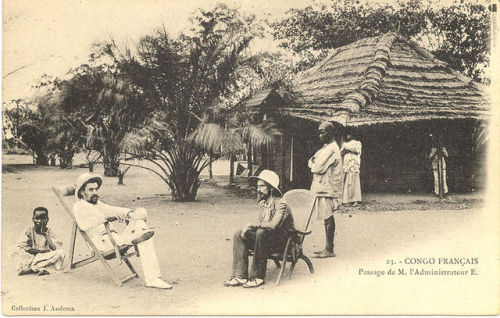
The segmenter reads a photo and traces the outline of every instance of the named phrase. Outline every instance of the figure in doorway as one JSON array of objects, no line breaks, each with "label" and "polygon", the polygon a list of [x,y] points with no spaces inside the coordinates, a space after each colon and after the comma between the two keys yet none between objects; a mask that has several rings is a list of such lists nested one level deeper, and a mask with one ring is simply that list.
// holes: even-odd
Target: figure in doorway
[{"label": "figure in doorway", "polygon": [[440,196],[440,186],[442,183],[442,192],[444,196],[448,196],[448,191],[446,171],[446,159],[448,158],[448,154],[447,150],[440,142],[436,136],[431,135],[432,140],[430,153],[429,154],[429,158],[431,162],[431,167],[433,172],[434,182],[434,192],[436,196]]}]

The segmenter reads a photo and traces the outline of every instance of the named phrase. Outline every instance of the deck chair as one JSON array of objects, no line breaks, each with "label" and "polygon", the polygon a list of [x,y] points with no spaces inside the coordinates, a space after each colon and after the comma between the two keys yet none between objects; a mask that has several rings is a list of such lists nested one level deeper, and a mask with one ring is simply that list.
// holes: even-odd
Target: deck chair
[{"label": "deck chair", "polygon": [[[316,197],[311,191],[303,189],[296,189],[288,191],[288,192],[282,197],[290,208],[294,219],[295,230],[290,232],[287,240],[282,250],[273,252],[268,258],[273,261],[280,270],[276,282],[277,287],[280,283],[281,279],[285,270],[287,262],[291,263],[288,274],[289,280],[296,264],[301,258],[307,265],[310,273],[314,273],[314,268],[309,258],[303,254],[302,246],[305,236],[309,235],[312,231],[307,231],[309,226],[314,204]],[[253,251],[250,251],[250,256],[253,256]]]},{"label": "deck chair", "polygon": [[[80,229],[77,224],[71,208],[66,201],[65,197],[73,198],[75,191],[75,187],[71,186],[67,187],[52,187],[52,190],[55,194],[66,212],[71,218],[73,222],[70,242],[69,247],[69,253],[66,264],[66,271],[92,263],[99,260],[109,273],[116,285],[120,287],[127,281],[139,276],[131,263],[128,259],[133,256],[139,256],[137,245],[124,245],[118,246],[115,241],[112,235],[112,231],[109,224],[117,219],[111,218],[104,223],[106,231],[110,241],[113,245],[113,249],[105,252],[100,251],[91,240],[87,233]],[[92,254],[88,257],[74,262],[75,245],[77,236],[77,232],[79,232],[87,244]],[[120,278],[118,274],[112,268],[108,261],[117,257],[120,265],[124,262],[132,274],[124,278]],[[133,247],[132,251],[128,250]]]}]

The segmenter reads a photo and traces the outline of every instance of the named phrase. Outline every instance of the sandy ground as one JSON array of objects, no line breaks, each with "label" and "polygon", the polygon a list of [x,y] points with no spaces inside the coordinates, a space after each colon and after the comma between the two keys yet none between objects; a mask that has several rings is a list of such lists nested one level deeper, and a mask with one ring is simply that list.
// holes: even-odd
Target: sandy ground
[{"label": "sandy ground", "polygon": [[[469,314],[492,313],[498,311],[498,243],[498,236],[492,228],[489,212],[481,209],[371,212],[357,211],[336,214],[336,259],[312,259],[317,273],[310,275],[304,263],[298,264],[291,280],[284,279],[279,287],[273,284],[279,271],[269,262],[266,284],[255,290],[224,287],[222,283],[230,274],[232,245],[232,235],[241,225],[254,218],[257,210],[255,199],[238,197],[232,192],[207,184],[202,185],[195,203],[171,203],[166,184],[145,170],[131,169],[125,177],[125,186],[116,185],[116,178],[106,178],[101,193],[104,202],[116,205],[147,208],[149,215],[149,223],[157,228],[154,238],[163,276],[174,288],[169,291],[145,288],[142,277],[128,282],[122,288],[116,287],[99,262],[62,274],[39,277],[34,275],[16,276],[9,253],[25,225],[30,224],[32,208],[44,204],[50,211],[50,225],[68,245],[72,223],[50,190],[51,185],[74,184],[76,177],[87,169],[63,170],[51,167],[37,168],[32,167],[2,174],[2,310],[4,314],[46,314],[50,315],[85,314],[294,314],[327,314],[454,313]],[[464,276],[386,275],[388,269],[425,269],[468,270],[469,274]],[[418,258],[455,258],[478,258],[478,264],[452,265],[404,264]],[[306,255],[323,244],[323,228],[321,222],[312,222],[313,233],[306,239],[304,248]],[[77,254],[85,255],[87,250],[80,236],[77,245]],[[381,276],[360,274],[360,270],[386,273]],[[142,275],[140,262],[134,258],[133,263]],[[213,169],[222,174],[224,164]],[[471,276],[470,269],[474,269],[480,274]],[[9,156],[4,156],[4,163],[9,162]]]}]

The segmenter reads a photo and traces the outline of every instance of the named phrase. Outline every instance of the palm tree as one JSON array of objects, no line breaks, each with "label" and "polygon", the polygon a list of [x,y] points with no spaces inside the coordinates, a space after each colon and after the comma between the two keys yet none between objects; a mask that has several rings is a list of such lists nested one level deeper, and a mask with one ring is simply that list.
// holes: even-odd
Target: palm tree
[{"label": "palm tree", "polygon": [[152,165],[125,163],[123,165],[139,167],[151,171],[162,179],[171,188],[172,198],[176,201],[194,201],[200,184],[199,175],[210,163],[222,157],[227,157],[240,153],[245,150],[245,143],[250,142],[254,147],[272,144],[280,133],[274,123],[266,122],[260,125],[249,125],[242,127],[225,129],[221,124],[207,122],[205,117],[201,122],[196,130],[181,142],[175,142],[168,136],[172,136],[168,125],[156,120],[151,121],[147,126],[127,135],[123,142],[124,148],[129,155],[143,159]]},{"label": "palm tree", "polygon": [[[258,25],[254,23],[255,17],[242,15],[235,9],[229,9],[223,5],[217,5],[212,11],[200,11],[193,18],[193,27],[174,39],[163,29],[141,39],[135,50],[121,51],[114,42],[104,45],[104,54],[115,62],[119,71],[137,88],[141,102],[154,110],[146,119],[141,128],[129,133],[124,140],[127,152],[131,155],[149,162],[149,164],[136,164],[156,173],[170,187],[174,201],[190,201],[195,199],[199,185],[199,175],[204,168],[219,157],[241,149],[241,138],[222,129],[216,131],[199,119],[231,104],[239,89],[240,71],[248,55],[247,49],[251,40],[260,32]],[[208,148],[196,142],[201,138],[209,144]],[[203,139],[206,132],[211,138]],[[125,163],[132,167],[134,163]]]},{"label": "palm tree", "polygon": [[118,176],[121,152],[121,144],[127,133],[142,123],[147,114],[143,103],[139,103],[134,89],[128,81],[109,71],[98,68],[92,68],[83,64],[79,69],[75,70],[73,78],[63,83],[60,103],[67,112],[80,118],[81,122],[87,129],[87,151],[97,150],[101,155],[103,162],[105,176]]}]

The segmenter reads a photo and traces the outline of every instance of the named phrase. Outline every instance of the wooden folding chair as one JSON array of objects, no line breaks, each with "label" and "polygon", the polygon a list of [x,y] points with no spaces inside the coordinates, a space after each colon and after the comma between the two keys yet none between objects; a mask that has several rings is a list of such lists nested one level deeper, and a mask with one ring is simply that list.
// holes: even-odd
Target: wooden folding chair
[{"label": "wooden folding chair", "polygon": [[[54,192],[64,209],[71,218],[73,223],[69,247],[70,249],[66,264],[66,270],[68,271],[94,262],[98,260],[101,262],[113,279],[117,286],[122,286],[124,282],[136,277],[138,277],[138,275],[132,264],[130,263],[129,258],[133,256],[139,256],[139,252],[136,245],[124,245],[118,246],[113,237],[110,227],[110,222],[117,220],[115,219],[109,219],[104,223],[107,235],[113,246],[112,250],[103,252],[99,250],[91,240],[87,233],[79,228],[77,224],[71,208],[65,201],[65,197],[73,197],[75,193],[75,187],[70,186],[68,187],[52,187],[53,192]],[[79,232],[86,242],[92,254],[92,255],[83,259],[74,262],[75,243],[76,243],[77,232]],[[115,272],[107,261],[118,257],[120,266],[124,262],[132,273],[131,275],[122,279]],[[131,247],[135,247],[132,252],[127,252]]]}]

